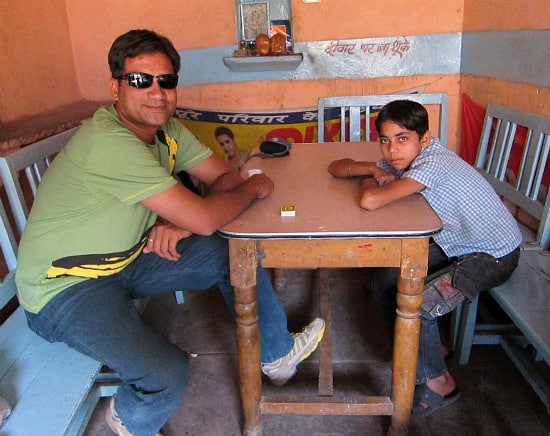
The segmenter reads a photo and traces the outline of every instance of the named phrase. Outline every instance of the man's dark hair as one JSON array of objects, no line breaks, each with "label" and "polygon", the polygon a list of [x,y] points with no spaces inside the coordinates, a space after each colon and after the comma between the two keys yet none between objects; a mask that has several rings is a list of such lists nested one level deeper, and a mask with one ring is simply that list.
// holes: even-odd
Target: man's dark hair
[{"label": "man's dark hair", "polygon": [[224,126],[220,126],[215,129],[214,135],[216,138],[221,135],[226,135],[232,140],[234,140],[234,135],[232,131],[228,128]]},{"label": "man's dark hair", "polygon": [[117,78],[124,74],[124,65],[126,58],[132,58],[142,54],[159,53],[164,53],[171,61],[175,74],[179,73],[180,65],[180,56],[169,39],[152,31],[144,29],[135,29],[121,35],[113,42],[108,55],[108,61],[112,77]]},{"label": "man's dark hair", "polygon": [[409,100],[395,100],[382,107],[375,122],[375,126],[379,135],[382,123],[386,121],[391,121],[408,130],[412,131],[416,131],[420,138],[429,130],[428,113],[424,106],[419,103]]}]

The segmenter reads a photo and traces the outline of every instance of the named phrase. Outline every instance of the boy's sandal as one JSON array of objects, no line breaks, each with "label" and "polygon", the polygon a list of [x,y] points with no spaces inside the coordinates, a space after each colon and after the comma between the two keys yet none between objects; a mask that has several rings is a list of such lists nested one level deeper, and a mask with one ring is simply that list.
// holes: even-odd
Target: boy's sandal
[{"label": "boy's sandal", "polygon": [[[430,415],[439,409],[447,406],[455,402],[460,396],[460,392],[458,388],[456,388],[451,392],[444,396],[440,395],[429,388],[424,384],[416,387],[414,395],[412,415],[420,417]],[[421,403],[427,405],[427,407],[423,407]]]}]

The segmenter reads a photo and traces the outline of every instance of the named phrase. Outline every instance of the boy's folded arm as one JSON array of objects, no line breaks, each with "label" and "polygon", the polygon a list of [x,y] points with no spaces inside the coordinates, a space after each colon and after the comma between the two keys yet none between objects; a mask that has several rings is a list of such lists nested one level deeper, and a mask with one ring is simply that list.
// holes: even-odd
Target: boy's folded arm
[{"label": "boy's folded arm", "polygon": [[376,183],[375,179],[366,179],[363,181],[361,186],[362,190],[360,198],[360,206],[365,209],[370,210],[374,210],[399,199],[420,191],[426,186],[410,178],[401,178],[382,185]]},{"label": "boy's folded arm", "polygon": [[327,168],[330,174],[336,177],[341,178],[361,176],[368,176],[373,175],[378,168],[375,162],[363,161],[357,161],[347,158],[336,160],[331,162]]}]

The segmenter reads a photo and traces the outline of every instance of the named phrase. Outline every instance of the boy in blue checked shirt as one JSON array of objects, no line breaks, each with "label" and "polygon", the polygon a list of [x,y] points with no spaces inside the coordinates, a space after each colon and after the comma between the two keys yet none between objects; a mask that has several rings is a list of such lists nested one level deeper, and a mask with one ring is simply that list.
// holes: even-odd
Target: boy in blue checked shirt
[{"label": "boy in blue checked shirt", "polygon": [[[458,400],[460,393],[453,378],[446,368],[437,322],[438,317],[451,311],[466,298],[473,300],[480,292],[501,284],[509,278],[517,265],[522,237],[515,220],[488,182],[472,167],[430,135],[428,128],[428,113],[421,104],[407,100],[398,100],[385,105],[381,110],[375,122],[383,158],[377,162],[358,162],[351,159],[341,159],[331,163],[327,170],[335,177],[367,176],[361,182],[360,207],[373,210],[414,193],[420,193],[439,216],[443,224],[443,230],[434,236],[429,251],[428,277],[425,282],[421,312],[421,328],[413,412],[417,416],[427,415]],[[394,268],[380,268],[371,286],[381,304],[391,337],[395,316],[395,299],[398,270]]]}]

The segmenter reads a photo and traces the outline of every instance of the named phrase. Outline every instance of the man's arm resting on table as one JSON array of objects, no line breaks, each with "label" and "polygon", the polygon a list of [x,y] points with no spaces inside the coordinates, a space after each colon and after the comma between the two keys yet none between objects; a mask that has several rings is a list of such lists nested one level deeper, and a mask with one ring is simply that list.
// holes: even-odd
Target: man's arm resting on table
[{"label": "man's arm resting on table", "polygon": [[257,198],[262,198],[270,194],[273,189],[273,182],[267,176],[249,178],[245,182],[234,168],[218,156],[213,155],[204,161],[186,171],[209,186],[209,194],[204,198],[196,195],[179,183],[165,191],[143,200],[141,204],[157,214],[159,218],[158,222],[151,230],[148,241],[144,249],[144,253],[154,252],[160,256],[170,260],[178,260],[180,255],[177,249],[178,241],[195,233],[209,235],[237,216],[244,210]]},{"label": "man's arm resting on table", "polygon": [[208,188],[208,194],[216,192],[229,191],[244,182],[238,171],[229,163],[217,155],[212,155],[201,163],[187,170],[187,172],[204,183]]},{"label": "man's arm resting on table", "polygon": [[154,212],[159,216],[159,220],[150,232],[148,241],[144,249],[144,254],[153,252],[169,260],[178,260],[181,256],[177,249],[178,241],[194,233],[209,235],[237,216],[243,211],[257,198],[262,198],[270,194],[273,189],[273,182],[266,175],[256,175],[229,191],[214,193],[205,198],[196,195],[179,183],[161,193],[151,196],[140,203]]},{"label": "man's arm resting on table", "polygon": [[273,183],[271,179],[263,174],[258,174],[246,180],[240,179],[240,183],[229,190],[210,193],[207,197],[203,198],[194,194],[179,183],[164,191],[144,199],[141,204],[154,212],[160,217],[178,227],[200,235],[210,235],[242,213],[255,199],[263,198],[271,194],[273,190]]}]

